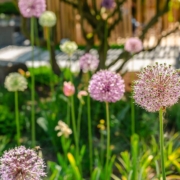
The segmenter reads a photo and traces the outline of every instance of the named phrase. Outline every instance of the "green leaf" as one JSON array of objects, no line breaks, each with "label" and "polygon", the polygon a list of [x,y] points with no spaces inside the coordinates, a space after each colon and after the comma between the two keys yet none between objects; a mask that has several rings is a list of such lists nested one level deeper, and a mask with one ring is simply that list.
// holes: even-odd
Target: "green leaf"
[{"label": "green leaf", "polygon": [[39,117],[37,120],[37,124],[46,132],[48,132],[48,123],[46,119],[42,117]]},{"label": "green leaf", "polygon": [[91,180],[99,180],[100,176],[101,170],[100,168],[96,167],[93,172],[92,175]]}]

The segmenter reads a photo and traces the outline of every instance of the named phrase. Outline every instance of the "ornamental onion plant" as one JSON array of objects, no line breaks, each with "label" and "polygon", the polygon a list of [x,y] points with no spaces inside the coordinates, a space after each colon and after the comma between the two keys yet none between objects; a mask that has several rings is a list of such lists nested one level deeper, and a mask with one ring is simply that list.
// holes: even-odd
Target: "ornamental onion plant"
[{"label": "ornamental onion plant", "polygon": [[31,33],[31,37],[32,55],[32,63],[31,80],[31,101],[32,105],[31,110],[31,124],[32,142],[32,147],[34,147],[36,143],[35,123],[35,85],[34,68],[34,44],[35,38],[34,40],[35,28],[35,18],[39,18],[43,12],[44,12],[46,8],[46,4],[45,0],[19,0],[18,4],[19,8],[20,11],[23,16],[23,17],[27,18],[31,18],[31,30],[30,28]]},{"label": "ornamental onion plant", "polygon": [[166,108],[176,104],[180,96],[180,78],[176,70],[175,70],[170,66],[165,65],[167,64],[160,64],[156,63],[156,65],[152,66],[148,66],[141,71],[139,75],[139,79],[134,83],[134,95],[133,95],[136,104],[141,106],[143,108],[149,112],[155,112],[159,111],[159,140],[160,146],[161,160],[161,164],[162,180],[166,180],[165,166],[164,157],[164,144],[163,123],[163,115],[165,112]]}]

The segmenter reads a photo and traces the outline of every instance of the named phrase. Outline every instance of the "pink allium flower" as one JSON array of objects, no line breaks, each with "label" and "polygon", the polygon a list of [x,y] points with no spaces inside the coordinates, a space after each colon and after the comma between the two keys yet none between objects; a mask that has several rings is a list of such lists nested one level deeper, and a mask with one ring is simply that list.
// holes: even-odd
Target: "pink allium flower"
[{"label": "pink allium flower", "polygon": [[102,7],[106,7],[104,8],[109,9],[113,8],[114,2],[114,0],[103,0],[102,3]]},{"label": "pink allium flower", "polygon": [[75,89],[74,85],[70,82],[64,82],[63,91],[66,97],[67,96],[71,96],[75,93]]},{"label": "pink allium flower", "polygon": [[162,65],[161,63],[159,66],[156,62],[156,65],[151,67],[152,66],[148,66],[148,67],[143,69],[141,73],[139,75],[139,80],[135,81],[134,90],[134,96],[135,102],[143,108],[150,112],[155,112],[160,110],[160,108],[165,108],[171,106],[177,102],[179,97],[180,97],[180,78],[175,70],[170,66],[166,66],[166,64]]},{"label": "pink allium flower", "polygon": [[143,49],[143,45],[141,40],[139,38],[135,38],[133,37],[131,38],[130,38],[126,41],[125,46],[125,50],[131,53],[135,53],[139,52]]},{"label": "pink allium flower", "polygon": [[99,61],[96,57],[89,53],[87,53],[81,57],[79,61],[80,63],[80,67],[84,73],[88,72],[89,71],[95,71],[97,69],[99,62]]},{"label": "pink allium flower", "polygon": [[89,92],[91,97],[96,100],[100,101],[109,102],[115,102],[121,99],[125,91],[125,88],[124,81],[119,74],[106,70],[101,70],[92,76],[88,89]]},{"label": "pink allium flower", "polygon": [[42,176],[43,177],[47,175],[44,173],[44,171],[45,166],[43,160],[39,157],[37,156],[37,152],[34,152],[36,151],[29,149],[27,149],[23,146],[21,146],[16,148],[5,152],[3,156],[0,159],[0,176],[2,180],[41,180]]},{"label": "pink allium flower", "polygon": [[45,10],[46,9],[46,5],[45,0],[19,0],[18,6],[19,6],[20,11],[23,16],[27,18],[36,17],[38,18]]}]

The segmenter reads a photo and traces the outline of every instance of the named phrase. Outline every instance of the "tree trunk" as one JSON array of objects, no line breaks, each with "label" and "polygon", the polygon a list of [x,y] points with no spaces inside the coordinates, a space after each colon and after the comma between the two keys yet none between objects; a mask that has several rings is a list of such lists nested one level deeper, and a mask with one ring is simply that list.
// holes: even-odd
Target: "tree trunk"
[{"label": "tree trunk", "polygon": [[55,50],[54,43],[51,43],[51,53],[50,53],[52,61],[52,69],[55,74],[59,76],[61,72],[59,67],[56,61],[55,54]]}]

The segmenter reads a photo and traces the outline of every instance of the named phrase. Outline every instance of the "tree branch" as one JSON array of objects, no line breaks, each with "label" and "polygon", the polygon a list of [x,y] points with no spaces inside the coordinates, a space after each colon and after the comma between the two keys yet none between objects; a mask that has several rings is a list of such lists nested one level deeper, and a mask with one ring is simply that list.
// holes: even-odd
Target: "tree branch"
[{"label": "tree branch", "polygon": [[[122,58],[126,57],[124,61],[121,65],[116,71],[118,72],[121,71],[124,66],[128,61],[128,60],[132,58],[132,55],[129,53],[125,51],[123,51],[119,56],[118,58],[108,65],[108,68],[117,63],[119,59],[124,59]],[[156,45],[151,48],[147,49],[144,49],[140,52],[145,51],[151,51],[155,49],[161,42],[162,39],[177,31],[178,29],[179,31],[179,24],[177,24],[172,30],[165,33],[159,38],[156,44]],[[141,53],[139,52],[135,54]]]},{"label": "tree branch", "polygon": [[71,0],[59,0],[70,5],[77,9],[78,8],[78,4],[74,2]]},{"label": "tree branch", "polygon": [[109,28],[108,30],[110,35],[111,32],[119,22],[121,19],[122,21],[122,13],[120,9],[120,8],[125,1],[126,3],[126,0],[123,0],[119,2],[120,1],[116,0],[117,7],[116,8],[108,17],[108,20],[111,16],[112,17],[117,13],[118,13],[118,17],[114,22]]},{"label": "tree branch", "polygon": [[169,8],[169,4],[170,0],[166,0],[166,2],[162,11],[157,12],[155,15],[144,28],[142,31],[142,33],[140,37],[141,41],[142,40],[144,39],[146,34],[150,28],[158,22],[159,17],[160,17],[166,13],[168,12]]}]

